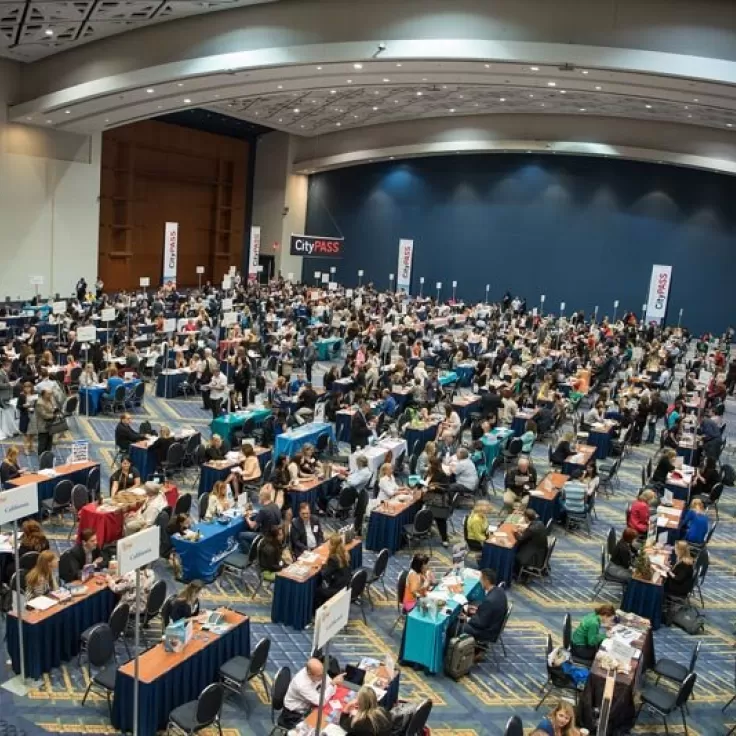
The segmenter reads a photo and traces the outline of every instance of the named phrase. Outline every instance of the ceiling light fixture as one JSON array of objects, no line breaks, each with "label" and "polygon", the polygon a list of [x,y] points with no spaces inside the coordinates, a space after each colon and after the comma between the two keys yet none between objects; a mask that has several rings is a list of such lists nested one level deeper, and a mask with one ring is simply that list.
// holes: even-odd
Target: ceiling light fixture
[{"label": "ceiling light fixture", "polygon": [[54,31],[52,29],[48,28],[46,30],[45,28],[44,34],[48,37],[50,37],[54,35]]},{"label": "ceiling light fixture", "polygon": [[652,109],[652,105],[648,104],[646,104],[645,107],[647,109]]},{"label": "ceiling light fixture", "polygon": [[416,96],[422,96],[424,92],[418,91],[416,92]]},{"label": "ceiling light fixture", "polygon": [[360,63],[355,63],[354,62],[353,67],[355,70],[361,70],[363,67],[364,66]]},{"label": "ceiling light fixture", "polygon": [[51,124],[52,122],[52,120],[48,119],[44,122],[46,122],[46,124]]},{"label": "ceiling light fixture", "polygon": [[449,111],[451,113],[453,113],[457,110],[454,108],[450,108]]},{"label": "ceiling light fixture", "polygon": [[386,83],[390,82],[390,79],[388,78],[383,78],[382,82]]},{"label": "ceiling light fixture", "polygon": [[334,95],[335,93],[336,95],[336,90],[332,89],[334,90],[330,90],[330,94]]},{"label": "ceiling light fixture", "polygon": [[530,70],[535,72],[538,71],[539,71],[539,67],[535,66],[532,66],[531,68],[530,66]]},{"label": "ceiling light fixture", "polygon": [[377,111],[379,108],[377,106],[373,106],[372,109],[373,111]]},{"label": "ceiling light fixture", "polygon": [[317,66],[317,68],[316,66],[317,70],[321,71],[324,68],[321,66]]},{"label": "ceiling light fixture", "polygon": [[277,88],[278,90],[282,90],[283,89],[283,85],[278,85]]},{"label": "ceiling light fixture", "polygon": [[504,97],[500,98],[499,99],[500,102],[505,102],[506,100],[506,98],[502,98]]},{"label": "ceiling light fixture", "polygon": [[353,80],[352,79],[348,79],[346,80],[348,84],[352,84]]},{"label": "ceiling light fixture", "polygon": [[594,88],[598,91],[599,91],[603,88],[601,86],[597,86]]},{"label": "ceiling light fixture", "polygon": [[559,90],[561,94],[566,94],[566,90]]},{"label": "ceiling light fixture", "polygon": [[695,98],[694,97],[693,102],[698,103],[699,101],[699,99],[697,98]]},{"label": "ceiling light fixture", "polygon": [[178,88],[179,87],[183,87],[183,83],[177,83]]},{"label": "ceiling light fixture", "polygon": [[552,81],[550,81],[546,84],[550,87],[554,87],[556,86],[556,82]]},{"label": "ceiling light fixture", "polygon": [[153,88],[149,88],[145,91],[149,94],[153,94],[155,90]]},{"label": "ceiling light fixture", "polygon": [[585,112],[586,110],[586,108],[580,108],[579,111],[581,112]]},{"label": "ceiling light fixture", "polygon": [[731,128],[733,128],[733,124],[732,123],[728,123],[727,122],[726,127]]},{"label": "ceiling light fixture", "polygon": [[402,65],[401,63],[397,63],[396,66],[397,67],[399,68],[403,66]]},{"label": "ceiling light fixture", "polygon": [[486,69],[490,69],[490,64],[487,63],[484,65]]},{"label": "ceiling light fixture", "polygon": [[582,74],[587,75],[589,73],[588,70],[582,70]]},{"label": "ceiling light fixture", "polygon": [[71,115],[71,111],[69,110],[65,110],[65,114],[69,115],[70,113]]},{"label": "ceiling light fixture", "polygon": [[283,122],[283,120],[284,119],[280,118],[278,120],[279,123]]},{"label": "ceiling light fixture", "polygon": [[185,104],[189,104],[191,103],[191,99],[189,98],[185,98],[184,101]]},{"label": "ceiling light fixture", "polygon": [[296,115],[297,114],[300,112],[300,109],[298,108],[294,108],[293,111]]},{"label": "ceiling light fixture", "polygon": [[337,127],[341,127],[341,122],[337,122],[336,125]]}]

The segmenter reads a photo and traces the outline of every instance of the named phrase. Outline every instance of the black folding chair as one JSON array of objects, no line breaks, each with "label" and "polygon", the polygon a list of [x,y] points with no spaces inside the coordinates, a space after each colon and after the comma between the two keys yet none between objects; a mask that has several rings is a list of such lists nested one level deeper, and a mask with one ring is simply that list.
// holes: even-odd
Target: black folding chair
[{"label": "black folding chair", "polygon": [[271,720],[274,725],[268,736],[273,736],[274,732],[284,735],[288,733],[289,729],[279,725],[276,721],[276,713],[283,710],[285,697],[291,681],[291,673],[289,667],[284,666],[278,670],[274,679],[271,697]]},{"label": "black folding chair", "polygon": [[[93,688],[101,692],[106,696],[110,718],[112,718],[111,696],[114,691],[117,671],[117,664],[114,654],[114,644],[115,638],[108,624],[103,623],[93,627],[89,634],[87,642],[88,675],[89,683],[83,696],[82,705],[85,705],[88,695]],[[97,668],[97,672],[93,674],[92,667]]]},{"label": "black folding chair", "polygon": [[[242,656],[236,656],[225,662],[219,669],[220,680],[224,688],[236,694],[244,695],[243,688],[248,682],[257,677],[261,680],[266,694],[268,696],[268,688],[265,676],[265,670],[272,641],[267,637],[263,637],[256,645],[250,658]],[[247,711],[247,701],[243,698]]]},{"label": "black folding chair", "polygon": [[176,726],[181,731],[188,735],[196,733],[211,726],[216,726],[220,735],[222,736],[221,719],[221,712],[224,700],[224,689],[221,684],[217,683],[208,686],[204,689],[197,700],[178,706],[169,715],[167,730],[167,734],[170,734],[172,726]]},{"label": "black folding chair", "polygon": [[388,549],[382,549],[377,556],[372,570],[366,582],[366,594],[370,603],[372,608],[374,608],[371,592],[372,586],[379,582],[381,583],[385,596],[388,597],[384,579],[387,567],[389,561],[390,553]]}]

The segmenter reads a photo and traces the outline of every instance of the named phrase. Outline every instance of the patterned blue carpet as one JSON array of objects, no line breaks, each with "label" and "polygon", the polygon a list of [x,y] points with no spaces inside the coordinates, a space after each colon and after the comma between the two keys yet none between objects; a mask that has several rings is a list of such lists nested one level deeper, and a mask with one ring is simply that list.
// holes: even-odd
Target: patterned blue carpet
[{"label": "patterned blue carpet", "polygon": [[[456,683],[442,675],[432,677],[406,667],[401,672],[401,698],[414,702],[430,696],[435,703],[430,722],[433,736],[493,736],[502,733],[509,715],[520,714],[528,733],[541,717],[534,709],[545,676],[544,644],[547,631],[559,642],[563,616],[569,610],[575,622],[594,607],[591,595],[599,570],[600,549],[610,525],[622,530],[625,503],[638,491],[641,465],[653,454],[653,445],[635,448],[622,466],[621,483],[612,499],[599,498],[592,537],[556,531],[558,542],[552,562],[552,577],[545,584],[515,585],[509,595],[515,607],[504,638],[508,654],[498,667],[490,660]],[[719,525],[711,546],[711,566],[703,590],[707,620],[694,699],[690,705],[690,735],[707,736],[726,733],[736,722],[736,705],[724,717],[720,710],[734,692],[734,638],[731,625],[736,607],[736,507],[732,489],[726,489],[721,506]],[[112,734],[104,698],[93,696],[81,707],[87,676],[72,662],[44,677],[26,698],[16,698],[0,688],[0,733],[4,721],[27,733]],[[253,599],[229,579],[222,579],[207,588],[204,605],[227,604],[251,616],[253,642],[266,635],[273,640],[268,672],[269,680],[280,666],[301,667],[311,647],[311,632],[298,632],[270,622],[270,599],[266,593]],[[362,655],[380,656],[388,652],[398,653],[401,631],[389,632],[396,618],[395,587],[399,572],[408,566],[409,554],[404,552],[391,559],[387,578],[389,598],[377,591],[374,610],[367,609],[368,626],[357,615],[336,642],[336,653],[341,662],[356,662]],[[209,438],[209,419],[197,399],[161,401],[148,394],[135,422],[145,419],[174,428],[192,426]],[[247,694],[250,717],[238,697],[229,698],[223,716],[223,727],[228,736],[269,733],[271,712],[264,692],[257,686]],[[102,463],[102,488],[107,488],[108,467],[112,458],[114,419],[80,417],[72,428],[74,437],[90,439],[93,457]],[[655,634],[655,653],[687,664],[696,639],[677,629],[664,627]],[[650,715],[643,714],[634,733],[663,733],[665,728]],[[541,476],[547,469],[547,448],[542,444],[534,449],[535,461]],[[433,566],[440,572],[451,564],[446,551],[435,548]],[[53,545],[61,552],[66,546],[67,529],[52,528]],[[169,593],[177,589],[168,567],[159,564],[157,572],[169,581]],[[3,657],[0,661],[0,682],[11,676]],[[729,423],[736,421],[736,408],[730,399],[727,411]],[[671,734],[684,733],[678,719],[672,718]],[[456,513],[455,527],[461,534],[464,511]],[[364,566],[372,566],[374,553],[364,552]],[[598,599],[617,603],[607,590]]]}]

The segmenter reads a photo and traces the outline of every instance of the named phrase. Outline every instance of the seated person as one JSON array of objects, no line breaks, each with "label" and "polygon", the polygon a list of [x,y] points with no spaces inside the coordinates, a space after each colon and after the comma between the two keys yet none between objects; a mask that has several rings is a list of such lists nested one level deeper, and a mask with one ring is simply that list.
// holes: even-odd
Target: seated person
[{"label": "seated person", "polygon": [[519,457],[516,468],[510,468],[505,475],[504,510],[511,510],[515,504],[521,502],[525,505],[524,501],[528,498],[528,494],[537,486],[537,476],[536,469],[532,466],[528,457]]},{"label": "seated person", "polygon": [[251,545],[258,535],[267,535],[276,527],[280,526],[282,521],[281,508],[275,501],[275,491],[273,485],[266,483],[259,492],[260,507],[253,516],[245,515],[244,520],[248,529],[238,535],[238,542],[242,551],[246,554],[250,551]]},{"label": "seated person", "polygon": [[522,452],[526,454],[530,454],[537,437],[537,424],[532,420],[528,420],[525,424],[525,430],[520,438],[522,442]]},{"label": "seated person", "polygon": [[111,475],[111,489],[110,487],[111,496],[115,496],[120,491],[126,490],[140,485],[140,473],[132,464],[131,460],[128,456],[124,456],[121,460],[120,468]]},{"label": "seated person", "polygon": [[235,494],[239,496],[245,486],[255,486],[261,478],[262,474],[259,461],[252,444],[246,442],[242,444],[241,451],[244,457],[240,466],[236,467],[226,480],[232,485]]},{"label": "seated person", "polygon": [[156,580],[154,572],[146,565],[139,568],[140,580],[139,594],[136,599],[136,571],[132,571],[120,577],[115,578],[108,575],[108,587],[115,593],[120,595],[119,603],[125,603],[130,606],[131,614],[135,615],[136,612],[141,614],[146,610],[148,594]]},{"label": "seated person", "polygon": [[304,477],[310,477],[318,475],[321,469],[320,464],[315,455],[315,447],[311,443],[307,443],[301,447],[301,460],[299,466],[300,473]]},{"label": "seated person", "polygon": [[345,736],[390,736],[393,732],[391,717],[383,707],[379,706],[376,693],[372,687],[362,686],[358,692],[356,698],[346,705],[340,716],[339,725],[345,732]]},{"label": "seated person", "polygon": [[650,489],[644,489],[639,495],[632,505],[627,516],[627,526],[635,530],[640,537],[648,533],[650,512],[652,506],[656,505],[658,498],[656,492]]},{"label": "seated person", "polygon": [[565,701],[559,701],[555,708],[551,711],[550,715],[546,717],[538,724],[536,730],[530,735],[533,736],[538,733],[546,736],[580,736],[580,730],[576,727],[575,712],[571,704]]},{"label": "seated person", "polygon": [[128,514],[125,518],[124,522],[126,535],[132,534],[153,525],[161,512],[167,505],[167,501],[166,497],[162,491],[162,486],[158,483],[150,481],[144,484],[144,488],[146,495],[146,499],[143,504],[139,509]]},{"label": "seated person", "polygon": [[214,485],[212,491],[210,492],[204,521],[211,521],[222,514],[234,506],[228,496],[228,487],[226,482],[222,481],[217,481]]},{"label": "seated person", "polygon": [[166,461],[169,449],[176,441],[172,434],[168,426],[162,426],[159,435],[150,447],[149,449],[154,452],[156,459],[156,468],[159,469],[163,468]]},{"label": "seated person", "polygon": [[297,485],[302,480],[312,478],[314,474],[307,472],[303,472],[301,468],[303,457],[301,452],[296,452],[291,458],[287,466],[289,471],[290,483],[293,485]]},{"label": "seated person", "polygon": [[349,555],[339,534],[333,534],[330,538],[328,543],[329,547],[328,558],[321,572],[321,580],[322,584],[315,592],[315,609],[322,605],[338,592],[350,584],[352,574]]},{"label": "seated person", "polygon": [[653,485],[662,486],[666,484],[668,475],[675,470],[675,466],[674,461],[676,457],[676,452],[672,449],[664,449],[662,456],[652,474],[650,481]]},{"label": "seated person", "polygon": [[88,528],[81,531],[79,538],[79,542],[72,547],[65,559],[69,559],[69,567],[65,572],[69,581],[79,580],[84,566],[93,565],[96,571],[106,565],[101,549],[98,547],[97,538],[94,530]]},{"label": "seated person", "polygon": [[[284,699],[284,706],[279,716],[277,725],[287,730],[292,729],[308,716],[320,703],[322,680],[324,673],[323,665],[317,658],[312,658],[307,661],[306,666],[297,672],[290,684]],[[328,676],[326,680],[326,689],[324,693],[324,702],[328,702],[335,692],[335,688],[343,682],[343,674],[333,679]]]},{"label": "seated person", "polygon": [[549,458],[552,465],[562,465],[568,457],[575,454],[575,452],[572,448],[572,443],[575,437],[570,433],[565,433]]},{"label": "seated person", "polygon": [[213,434],[210,442],[205,451],[205,457],[207,462],[217,461],[225,459],[226,453],[226,448],[222,439],[219,435]]},{"label": "seated person", "polygon": [[466,524],[466,541],[469,549],[477,552],[481,552],[488,533],[489,519],[491,512],[491,508],[490,503],[483,499],[476,502],[472,511],[468,517]]},{"label": "seated person", "polygon": [[689,508],[684,517],[681,527],[681,538],[691,544],[702,545],[705,541],[708,532],[709,522],[706,510],[702,500],[695,498],[691,503]]},{"label": "seated person", "polygon": [[633,545],[638,536],[636,530],[626,527],[623,532],[615,547],[606,570],[606,574],[624,583],[628,583],[631,579],[632,575],[631,569],[634,563],[636,555]]},{"label": "seated person", "polygon": [[170,610],[170,620],[173,622],[182,619],[188,619],[199,614],[200,606],[199,596],[201,591],[206,585],[200,580],[194,580],[190,582],[181,590],[172,603]]},{"label": "seated person", "polygon": [[519,526],[514,533],[517,543],[516,554],[514,562],[515,573],[518,575],[522,567],[541,567],[545,562],[548,546],[546,527],[533,509],[526,509],[524,513],[524,524]]},{"label": "seated person", "polygon": [[587,507],[587,486],[582,482],[583,474],[583,470],[578,468],[572,472],[569,480],[563,486],[561,495],[561,499],[564,512],[580,515],[586,513]]},{"label": "seated person", "polygon": [[583,617],[578,626],[573,632],[571,643],[571,653],[581,660],[590,661],[594,659],[600,645],[606,638],[608,629],[614,624],[615,610],[609,603],[598,607],[591,613]]},{"label": "seated person", "polygon": [[450,496],[457,492],[463,495],[475,495],[479,482],[478,472],[474,463],[470,458],[468,450],[464,447],[461,447],[457,450],[455,462],[451,463],[450,468],[451,472],[455,477],[455,481],[450,484],[449,491]]},{"label": "seated person", "polygon": [[115,445],[124,452],[128,453],[131,444],[145,439],[145,436],[134,430],[132,426],[132,416],[126,412],[121,415],[120,420],[115,429]]},{"label": "seated person", "polygon": [[407,576],[402,605],[403,612],[408,613],[414,608],[419,598],[425,595],[434,583],[434,576],[432,572],[429,568],[429,557],[421,554],[415,554],[412,559]]},{"label": "seated person", "polygon": [[42,596],[46,596],[49,592],[56,590],[57,586],[54,571],[58,566],[58,560],[55,554],[49,550],[45,550],[39,554],[35,565],[31,570],[27,572],[25,582],[25,590],[26,598],[29,600]]},{"label": "seated person", "polygon": [[263,540],[258,548],[258,560],[259,566],[262,572],[263,579],[269,582],[275,581],[276,574],[287,565],[284,559],[284,528],[280,525],[272,528],[268,534],[265,534]]},{"label": "seated person", "polygon": [[666,595],[681,598],[686,598],[692,590],[694,583],[694,578],[693,574],[694,566],[694,560],[691,555],[689,545],[686,541],[680,540],[675,543],[675,562],[669,571],[668,575],[664,583]]},{"label": "seated person", "polygon": [[6,488],[9,481],[18,478],[22,474],[23,470],[20,466],[19,461],[19,449],[15,445],[8,448],[5,457],[0,465],[0,489]]},{"label": "seated person", "polygon": [[393,466],[390,462],[382,464],[379,473],[379,490],[377,498],[379,503],[388,501],[402,493],[402,489],[395,480]]},{"label": "seated person", "polygon": [[460,617],[465,619],[461,632],[472,636],[478,641],[485,642],[496,642],[501,631],[508,607],[506,592],[501,588],[496,586],[496,572],[488,567],[481,571],[480,581],[484,592],[483,600],[478,605],[468,604],[466,608],[467,613]]},{"label": "seated person", "polygon": [[318,517],[312,515],[310,505],[306,502],[299,505],[299,515],[292,522],[290,530],[290,544],[294,557],[297,558],[304,552],[313,550],[324,542],[324,537]]},{"label": "seated person", "polygon": [[103,392],[102,397],[107,400],[111,400],[114,396],[116,390],[118,386],[124,386],[124,380],[118,374],[117,367],[113,366],[108,369],[108,379],[107,379],[105,392]]},{"label": "seated person", "polygon": [[41,552],[50,548],[49,542],[40,524],[33,519],[29,519],[23,522],[21,529],[22,535],[19,541],[19,558],[28,552]]},{"label": "seated person", "polygon": [[693,479],[692,492],[692,496],[706,496],[708,499],[713,488],[720,480],[720,476],[716,466],[716,461],[714,457],[706,456],[701,467],[697,470]]}]

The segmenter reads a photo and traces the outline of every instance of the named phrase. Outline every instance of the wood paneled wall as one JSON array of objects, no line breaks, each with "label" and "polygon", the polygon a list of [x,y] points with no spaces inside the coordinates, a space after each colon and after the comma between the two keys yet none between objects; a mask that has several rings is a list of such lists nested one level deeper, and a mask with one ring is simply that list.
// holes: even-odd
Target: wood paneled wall
[{"label": "wood paneled wall", "polygon": [[152,287],[160,283],[162,278],[164,226],[167,221],[179,222],[177,284],[197,285],[196,266],[205,266],[204,280],[219,282],[231,265],[241,268],[245,214],[248,159],[253,153],[248,142],[157,121],[144,121],[105,132],[103,136],[100,205],[99,272],[108,290],[138,288],[140,277],[150,277]]}]

